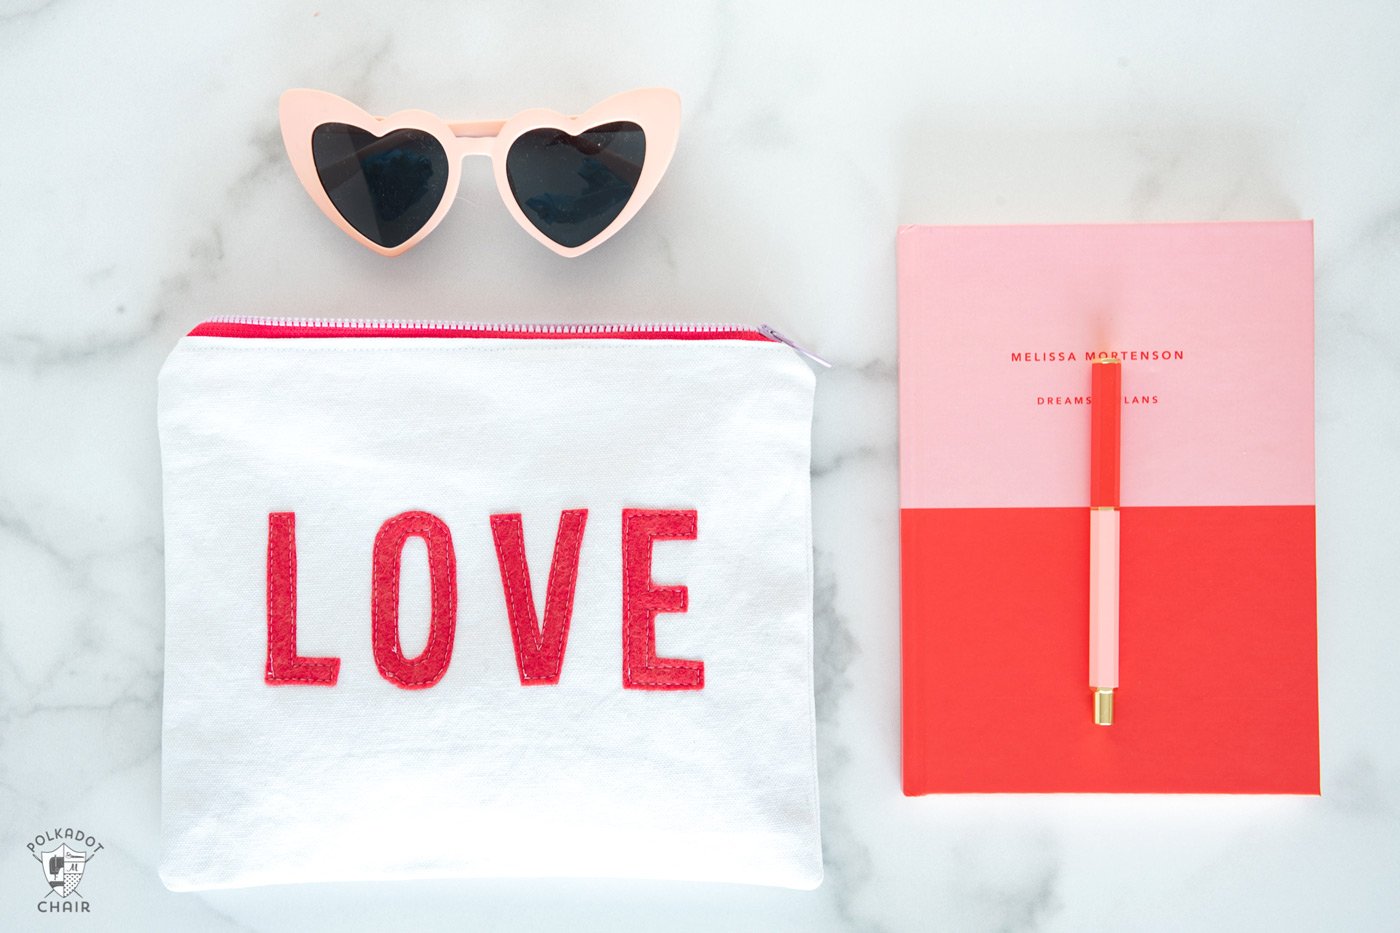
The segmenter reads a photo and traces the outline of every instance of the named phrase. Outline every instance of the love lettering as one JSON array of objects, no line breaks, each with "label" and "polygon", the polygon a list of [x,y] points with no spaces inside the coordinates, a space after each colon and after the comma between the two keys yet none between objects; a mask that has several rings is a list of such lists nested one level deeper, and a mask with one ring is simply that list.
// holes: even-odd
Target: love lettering
[{"label": "love lettering", "polygon": [[[371,598],[371,642],[377,669],[386,680],[404,689],[423,689],[437,684],[448,669],[453,649],[457,610],[456,560],[450,529],[440,518],[423,511],[408,511],[384,521],[376,536],[373,550]],[[625,689],[696,690],[704,687],[704,661],[656,657],[655,619],[659,613],[685,613],[688,595],[685,585],[659,586],[651,580],[652,550],[655,540],[695,540],[698,514],[693,510],[622,510],[622,678]],[[490,521],[521,685],[558,684],[566,648],[587,509],[561,512],[542,616],[537,613],[525,551],[522,518],[519,514],[492,515]],[[268,515],[267,572],[267,684],[333,686],[338,680],[340,658],[303,656],[298,653],[296,627],[297,595],[295,512],[273,512]],[[410,537],[420,537],[427,546],[431,615],[427,644],[417,657],[404,657],[399,636],[398,606],[402,550]]]}]

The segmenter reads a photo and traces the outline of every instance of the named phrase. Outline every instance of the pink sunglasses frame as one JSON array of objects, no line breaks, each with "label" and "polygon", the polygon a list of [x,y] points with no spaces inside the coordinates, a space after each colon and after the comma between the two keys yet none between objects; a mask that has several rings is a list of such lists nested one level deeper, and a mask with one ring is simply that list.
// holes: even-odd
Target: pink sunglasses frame
[{"label": "pink sunglasses frame", "polygon": [[[372,115],[350,102],[324,91],[298,88],[283,92],[278,106],[283,140],[294,171],[315,204],[352,239],[385,256],[398,256],[415,246],[437,226],[454,203],[462,174],[461,161],[468,156],[489,156],[500,195],[515,221],[539,242],[563,257],[579,256],[606,241],[635,216],[655,190],[674,153],[680,127],[680,100],[677,92],[664,88],[637,89],[614,95],[576,117],[541,108],[527,110],[507,120],[449,122],[424,110],[404,110],[383,118]],[[555,243],[531,223],[514,199],[506,172],[506,156],[515,140],[525,133],[539,129],[559,129],[573,136],[607,123],[627,121],[643,127],[647,153],[634,191],[619,215],[593,239],[573,248]],[[332,203],[321,182],[312,155],[312,132],[324,123],[344,123],[381,137],[397,130],[412,129],[428,133],[438,140],[448,157],[449,173],[441,201],[425,225],[397,247],[385,247],[372,241],[351,226]]]}]

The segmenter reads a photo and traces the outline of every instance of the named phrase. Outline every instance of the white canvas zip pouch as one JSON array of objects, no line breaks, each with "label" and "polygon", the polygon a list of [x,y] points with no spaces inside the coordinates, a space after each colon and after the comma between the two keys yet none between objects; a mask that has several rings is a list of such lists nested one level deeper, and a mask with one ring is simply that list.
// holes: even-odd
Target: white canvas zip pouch
[{"label": "white canvas zip pouch", "polygon": [[159,423],[164,475],[166,610],[161,877],[174,890],[313,881],[470,876],[593,876],[706,880],[812,888],[822,880],[814,738],[809,463],[814,373],[772,330],[722,326],[501,326],[238,318],[206,322],[179,343],[160,372]]}]

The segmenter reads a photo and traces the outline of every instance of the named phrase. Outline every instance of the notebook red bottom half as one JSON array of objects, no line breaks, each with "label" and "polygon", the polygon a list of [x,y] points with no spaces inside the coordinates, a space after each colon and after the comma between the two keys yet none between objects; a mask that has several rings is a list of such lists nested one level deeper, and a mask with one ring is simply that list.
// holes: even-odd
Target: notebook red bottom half
[{"label": "notebook red bottom half", "polygon": [[1088,510],[1067,508],[907,509],[902,510],[903,718],[904,793],[1072,792],[1318,794],[1319,774],[1314,506],[1126,507],[1121,512],[1120,676],[1112,726],[1094,725],[1088,675]]}]

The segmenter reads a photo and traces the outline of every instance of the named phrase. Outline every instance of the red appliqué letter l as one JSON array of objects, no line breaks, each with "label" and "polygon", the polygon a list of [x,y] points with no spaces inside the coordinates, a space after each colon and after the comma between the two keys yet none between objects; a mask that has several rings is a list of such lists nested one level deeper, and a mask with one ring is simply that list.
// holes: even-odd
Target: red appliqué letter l
[{"label": "red appliqu\u00e9 letter l", "polygon": [[337,682],[340,660],[334,657],[303,657],[298,654],[296,622],[297,598],[297,574],[294,512],[269,513],[266,575],[267,639],[266,683],[274,685],[299,683],[332,686]]}]

